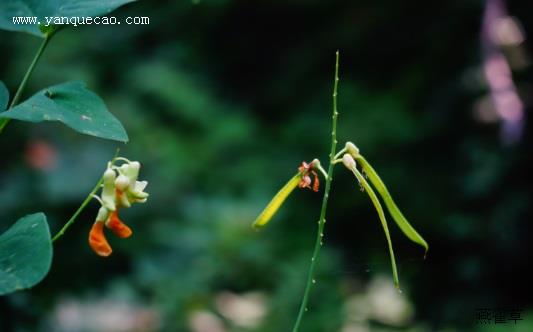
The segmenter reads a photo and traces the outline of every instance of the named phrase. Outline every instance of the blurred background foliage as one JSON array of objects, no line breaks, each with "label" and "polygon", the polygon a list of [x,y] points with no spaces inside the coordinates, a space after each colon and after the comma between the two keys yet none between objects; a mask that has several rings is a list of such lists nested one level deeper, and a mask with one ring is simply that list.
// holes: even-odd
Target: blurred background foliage
[{"label": "blurred background foliage", "polygon": [[[121,154],[142,163],[141,178],[149,181],[150,201],[124,212],[123,218],[135,232],[129,241],[108,236],[115,252],[108,260],[97,257],[87,246],[87,235],[98,207],[94,202],[56,245],[52,270],[45,280],[34,289],[0,298],[0,331],[289,331],[293,323],[303,289],[315,234],[321,196],[305,190],[294,193],[266,230],[254,232],[249,225],[280,186],[294,173],[301,161],[318,157],[325,163],[329,147],[332,78],[335,49],[341,49],[339,141],[353,140],[381,175],[406,216],[431,245],[428,258],[391,225],[403,293],[393,290],[385,238],[369,198],[361,193],[352,175],[340,168],[336,169],[326,227],[325,243],[314,288],[302,331],[533,331],[533,290],[529,270],[532,259],[531,222],[531,132],[524,116],[522,136],[509,144],[502,135],[500,122],[487,102],[488,87],[482,71],[483,59],[480,37],[484,1],[450,1],[431,3],[388,1],[269,1],[220,0],[194,1],[140,1],[116,11],[117,17],[149,16],[150,25],[86,26],[62,30],[51,43],[28,86],[26,96],[48,85],[81,79],[104,99],[112,112],[122,121],[132,141],[121,148]],[[1,136],[0,187],[0,227],[2,231],[23,215],[44,210],[54,233],[67,220],[100,176],[117,144],[77,134],[59,124],[30,124],[13,121]],[[0,76],[13,94],[40,41],[26,34],[0,32]],[[479,308],[522,309],[523,322],[481,326],[475,316]],[[533,35],[531,1],[508,1],[508,12],[522,24],[522,33]],[[512,72],[526,107],[531,100],[531,67],[526,65]],[[532,54],[529,39],[515,46],[523,55]]]}]

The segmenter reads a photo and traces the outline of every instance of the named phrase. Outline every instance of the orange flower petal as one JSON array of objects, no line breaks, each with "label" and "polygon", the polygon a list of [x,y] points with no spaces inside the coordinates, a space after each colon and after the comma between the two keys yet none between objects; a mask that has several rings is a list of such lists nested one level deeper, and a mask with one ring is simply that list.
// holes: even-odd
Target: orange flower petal
[{"label": "orange flower petal", "polygon": [[315,171],[311,171],[312,175],[313,173],[314,180],[313,184],[313,188],[312,188],[314,192],[318,192],[320,184],[318,175],[317,174]]},{"label": "orange flower petal", "polygon": [[112,252],[111,248],[105,237],[103,230],[104,223],[101,221],[96,221],[93,225],[89,234],[89,244],[93,251],[100,256],[105,257],[109,256]]},{"label": "orange flower petal", "polygon": [[106,223],[106,227],[107,227],[116,235],[121,238],[127,238],[131,236],[132,232],[130,228],[126,225],[119,219],[117,211],[112,211],[114,212],[111,212],[110,216]]}]

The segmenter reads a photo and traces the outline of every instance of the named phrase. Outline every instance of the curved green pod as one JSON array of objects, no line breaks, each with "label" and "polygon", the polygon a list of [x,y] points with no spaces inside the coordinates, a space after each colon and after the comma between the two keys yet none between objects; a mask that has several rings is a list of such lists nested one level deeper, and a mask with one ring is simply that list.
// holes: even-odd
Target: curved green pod
[{"label": "curved green pod", "polygon": [[351,169],[354,174],[359,182],[367,193],[375,207],[382,225],[386,237],[389,250],[392,268],[394,285],[399,290],[399,280],[398,275],[392,243],[386,220],[384,212],[379,200],[374,192],[372,188],[358,170],[355,167]]},{"label": "curved green pod", "polygon": [[389,212],[401,230],[409,239],[425,248],[426,254],[429,248],[427,243],[417,231],[412,227],[396,205],[387,188],[377,173],[363,156],[358,155],[354,157],[361,164],[362,168],[368,177],[370,181],[374,186],[381,196]]}]

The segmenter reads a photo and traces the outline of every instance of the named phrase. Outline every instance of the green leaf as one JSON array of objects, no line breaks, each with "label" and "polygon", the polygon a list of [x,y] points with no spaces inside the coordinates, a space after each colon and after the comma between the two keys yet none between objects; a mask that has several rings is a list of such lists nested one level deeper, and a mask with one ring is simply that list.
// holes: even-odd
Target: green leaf
[{"label": "green leaf", "polygon": [[[0,0],[0,29],[25,32],[42,37],[46,35],[40,30],[39,25],[47,25],[47,17],[64,17],[68,19],[72,17],[92,17],[106,15],[123,5],[137,0]],[[29,24],[14,24],[13,17],[36,17],[36,22]]]},{"label": "green leaf", "polygon": [[426,254],[429,248],[427,243],[416,230],[412,227],[396,205],[384,183],[373,168],[363,156],[359,155],[355,158],[362,166],[362,168],[383,199],[389,212],[397,224],[403,232],[409,239],[425,248]]},{"label": "green leaf", "polygon": [[399,289],[399,280],[398,275],[392,243],[385,216],[384,212],[378,198],[377,197],[372,188],[358,170],[354,167],[352,170],[357,179],[367,193],[374,205],[377,212],[386,236],[387,241],[390,255],[393,274],[393,280],[396,288]]},{"label": "green leaf", "polygon": [[0,295],[4,295],[19,290],[31,287],[38,283],[45,277],[49,270],[51,265],[53,252],[49,229],[44,213],[37,213],[20,218],[13,226],[0,236]]},{"label": "green leaf", "polygon": [[39,92],[27,100],[7,111],[0,113],[0,117],[20,120],[32,122],[51,121],[59,121],[81,133],[107,139],[125,142],[129,140],[126,132],[120,122],[110,113],[102,100],[94,93],[86,89],[83,82],[73,81],[50,87]]},{"label": "green leaf", "polygon": [[8,106],[9,98],[9,93],[6,87],[2,81],[0,81],[0,112],[6,110]]},{"label": "green leaf", "polygon": [[258,228],[263,226],[267,224],[281,206],[286,199],[290,194],[297,186],[301,180],[303,175],[299,172],[289,180],[279,191],[273,198],[254,222],[253,225],[254,228]]}]

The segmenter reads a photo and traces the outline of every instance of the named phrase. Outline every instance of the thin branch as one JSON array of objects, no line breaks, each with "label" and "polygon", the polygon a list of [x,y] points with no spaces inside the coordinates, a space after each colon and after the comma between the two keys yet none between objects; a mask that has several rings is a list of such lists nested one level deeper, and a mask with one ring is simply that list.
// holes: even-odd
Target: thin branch
[{"label": "thin branch", "polygon": [[[85,208],[95,196],[97,192],[101,187],[103,183],[103,175],[99,180],[95,186],[72,216],[56,235],[52,239],[52,243],[59,239],[66,231],[76,220],[78,216]],[[117,159],[119,150],[118,147],[111,162],[111,166]]]},{"label": "thin branch", "polygon": [[[54,34],[53,33],[46,35],[31,63],[26,72],[9,106],[8,110],[16,105],[20,99],[29,79],[31,76],[37,64],[48,44],[50,40]],[[0,133],[2,132],[5,126],[9,123],[10,119],[8,118],[2,118],[0,121]]]},{"label": "thin branch", "polygon": [[336,134],[338,113],[337,108],[337,91],[339,79],[338,75],[339,63],[339,51],[336,52],[335,73],[333,92],[332,126],[331,137],[331,150],[329,156],[329,165],[326,180],[324,193],[318,225],[318,230],[316,240],[308,274],[307,282],[302,300],[297,318],[292,332],[296,332],[299,330],[303,315],[307,308],[308,301],[311,288],[315,281],[314,277],[316,265],[319,255],[320,250],[323,244],[324,228],[326,220],[325,219],[329,195],[332,179],[336,147],[337,143]]}]

